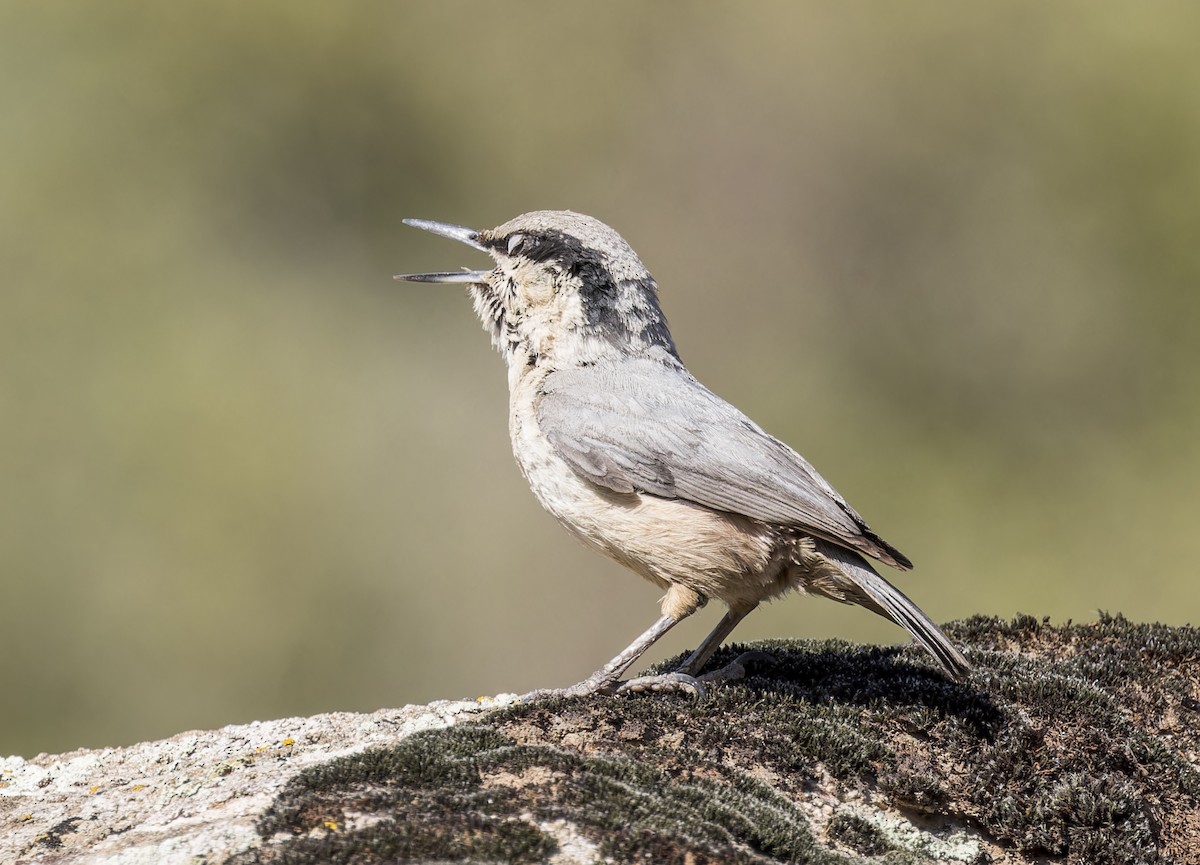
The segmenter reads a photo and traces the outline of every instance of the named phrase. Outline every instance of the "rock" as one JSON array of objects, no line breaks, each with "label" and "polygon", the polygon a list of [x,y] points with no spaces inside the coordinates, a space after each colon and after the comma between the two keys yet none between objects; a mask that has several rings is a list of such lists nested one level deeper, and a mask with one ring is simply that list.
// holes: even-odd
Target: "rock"
[{"label": "rock", "polygon": [[[674,693],[517,703],[513,698],[412,707],[369,715],[341,714],[246,725],[125,748],[0,763],[0,862],[100,863],[532,862],[776,863],[949,862],[1200,863],[1200,630],[1103,618],[1096,624],[1058,626],[1024,616],[1012,622],[977,617],[948,628],[977,668],[963,686],[946,681],[915,649],[854,647],[838,641],[758,643],[777,663],[712,691],[704,703]],[[746,648],[734,646],[713,660],[721,665]]]},{"label": "rock", "polygon": [[86,750],[25,760],[14,756],[0,761],[0,863],[156,863],[214,862],[262,843],[256,824],[282,788],[301,771],[368,748],[389,746],[417,732],[450,726],[465,716],[479,716],[515,697],[491,700],[435,703],[367,714],[337,713],[232,726],[213,731],[183,733],[169,739],[121,748]]}]

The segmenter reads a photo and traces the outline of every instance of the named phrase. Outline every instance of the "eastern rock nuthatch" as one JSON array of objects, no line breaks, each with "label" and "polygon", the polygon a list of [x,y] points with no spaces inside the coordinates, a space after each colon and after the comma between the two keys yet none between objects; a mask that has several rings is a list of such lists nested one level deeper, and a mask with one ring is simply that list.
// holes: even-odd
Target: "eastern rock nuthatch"
[{"label": "eastern rock nuthatch", "polygon": [[[510,434],[515,458],[538,500],[574,536],[665,590],[659,620],[603,668],[562,694],[672,688],[702,691],[696,676],[736,625],[762,601],[796,590],[862,606],[906,628],[956,680],[970,671],[969,662],[917,606],[870,567],[864,555],[905,570],[912,566],[907,558],[868,527],[865,521],[799,454],[696,381],[681,361],[658,302],[656,283],[634,251],[613,229],[593,218],[564,210],[527,213],[489,231],[421,220],[404,220],[409,224],[464,243],[493,257],[493,269],[396,276],[405,281],[467,284],[480,319],[507,363],[510,395]],[[729,608],[718,625],[675,673],[620,682],[621,676],[656,640],[710,599],[720,600]]]}]

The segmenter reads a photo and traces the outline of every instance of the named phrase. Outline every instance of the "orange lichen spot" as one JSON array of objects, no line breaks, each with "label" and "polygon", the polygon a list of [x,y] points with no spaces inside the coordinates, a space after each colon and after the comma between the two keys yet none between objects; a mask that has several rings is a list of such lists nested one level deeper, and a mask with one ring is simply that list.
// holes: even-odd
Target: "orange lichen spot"
[{"label": "orange lichen spot", "polygon": [[289,747],[295,745],[295,740],[289,737],[284,739],[281,744]]},{"label": "orange lichen spot", "polygon": [[323,821],[323,827],[332,832],[335,832],[339,830],[339,824],[335,821],[331,820]]},{"label": "orange lichen spot", "polygon": [[102,785],[95,785],[88,789],[88,795],[94,794],[102,788]]}]

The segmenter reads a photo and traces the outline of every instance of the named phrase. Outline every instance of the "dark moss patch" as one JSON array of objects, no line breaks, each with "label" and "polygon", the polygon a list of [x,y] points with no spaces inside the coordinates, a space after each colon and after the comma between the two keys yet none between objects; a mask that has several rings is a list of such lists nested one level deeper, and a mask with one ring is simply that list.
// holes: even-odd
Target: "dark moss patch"
[{"label": "dark moss patch", "polygon": [[511,748],[511,741],[489,730],[466,726],[414,735],[393,748],[374,749],[311,769],[299,775],[262,819],[260,829],[268,837],[280,831],[298,836],[288,843],[235,861],[361,863],[437,860],[527,863],[543,861],[557,847],[552,839],[528,822],[514,819],[508,791],[482,787],[479,761],[499,749]]},{"label": "dark moss patch", "polygon": [[1029,852],[1043,852],[1079,863],[1200,862],[1200,771],[1183,756],[1196,753],[1200,740],[1186,704],[1200,692],[1200,629],[1131,624],[1122,618],[1104,616],[1096,624],[1056,626],[1025,616],[1010,622],[976,617],[951,629],[954,636],[980,649],[974,656],[982,668],[974,679],[993,691],[1005,707],[1006,723],[994,747],[975,754],[961,752],[959,758],[970,771],[964,791],[970,811],[996,837]]},{"label": "dark moss patch", "polygon": [[[428,732],[302,773],[281,795],[259,827],[265,838],[287,837],[235,862],[544,861],[557,847],[548,827],[561,818],[615,861],[773,863],[922,862],[921,852],[901,850],[872,824],[844,813],[814,827],[799,804],[814,787],[881,795],[914,821],[969,828],[983,840],[1021,856],[1092,865],[1200,861],[1200,774],[1187,756],[1200,750],[1200,631],[1133,624],[1110,617],[1092,625],[1057,627],[1026,617],[1010,622],[974,618],[949,629],[978,667],[968,683],[956,686],[928,667],[914,650],[855,648],[839,642],[765,644],[779,663],[743,681],[715,689],[704,703],[673,695],[547,701],[500,710],[475,725]],[[720,652],[713,664],[728,662],[739,646]]]},{"label": "dark moss patch", "polygon": [[827,829],[828,836],[845,846],[865,856],[877,856],[892,850],[893,846],[880,830],[859,816],[839,812],[832,818]]},{"label": "dark moss patch", "polygon": [[[525,744],[484,727],[464,726],[415,734],[393,748],[376,749],[302,773],[280,797],[259,826],[265,838],[283,831],[296,839],[235,861],[288,862],[385,862],[424,858],[452,861],[541,861],[557,847],[534,823],[566,818],[617,861],[692,862],[845,862],[841,857],[820,855],[797,808],[766,785],[745,777],[677,775],[614,753],[584,754],[549,743]],[[352,825],[351,815],[372,815],[383,820],[354,830],[310,833],[323,827]]]}]

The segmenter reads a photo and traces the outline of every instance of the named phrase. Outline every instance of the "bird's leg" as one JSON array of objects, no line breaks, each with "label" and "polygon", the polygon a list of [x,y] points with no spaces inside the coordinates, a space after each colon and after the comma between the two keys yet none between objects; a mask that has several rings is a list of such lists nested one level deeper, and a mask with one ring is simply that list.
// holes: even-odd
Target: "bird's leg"
[{"label": "bird's leg", "polygon": [[684,617],[665,614],[648,629],[602,668],[578,684],[564,689],[545,689],[537,690],[523,696],[522,701],[528,701],[551,696],[581,696],[612,691],[623,673],[660,638]]},{"label": "bird's leg", "polygon": [[707,602],[706,598],[694,590],[679,584],[671,584],[661,601],[663,614],[659,620],[601,669],[576,685],[566,689],[533,691],[521,699],[528,701],[548,696],[582,696],[591,694],[675,690],[687,690],[701,699],[704,695],[704,689],[694,676],[679,672],[674,672],[661,675],[640,677],[618,684],[619,677],[661,637],[675,625],[692,614]]},{"label": "bird's leg", "polygon": [[678,669],[678,671],[693,676],[697,676],[706,663],[746,615],[748,615],[757,605],[744,609],[730,607],[715,628],[689,656]]},{"label": "bird's leg", "polygon": [[[688,691],[699,699],[703,699],[705,695],[704,686],[692,675],[679,671],[669,673],[638,677],[622,683],[616,689],[616,693],[635,693],[649,691]],[[661,601],[664,618],[674,618],[677,622],[685,618],[707,603],[707,598],[695,590],[679,584],[671,584]]]},{"label": "bird's leg", "polygon": [[569,690],[575,692],[592,693],[612,687],[633,663],[639,658],[662,636],[681,620],[670,615],[664,615],[646,631],[602,668]]},{"label": "bird's leg", "polygon": [[767,653],[759,651],[746,652],[719,670],[700,676],[700,671],[711,657],[736,627],[758,604],[743,608],[730,607],[714,629],[678,669],[677,673],[699,679],[703,682],[732,680],[743,678],[745,674],[745,664],[752,662],[769,662],[774,660]]}]

